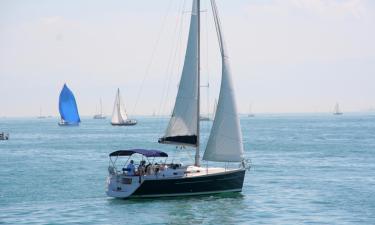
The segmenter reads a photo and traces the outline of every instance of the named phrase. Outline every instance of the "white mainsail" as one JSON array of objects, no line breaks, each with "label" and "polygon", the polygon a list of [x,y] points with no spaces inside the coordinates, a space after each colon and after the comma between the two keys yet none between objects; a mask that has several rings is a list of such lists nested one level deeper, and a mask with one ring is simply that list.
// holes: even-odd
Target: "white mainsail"
[{"label": "white mainsail", "polygon": [[111,123],[114,124],[120,124],[125,122],[128,118],[126,113],[125,108],[120,95],[120,91],[118,88],[116,95],[113,111],[112,116]]},{"label": "white mainsail", "polygon": [[197,145],[198,125],[198,90],[199,86],[198,81],[198,59],[199,55],[198,44],[198,27],[199,29],[198,20],[198,9],[197,0],[193,0],[192,12],[191,17],[188,41],[183,68],[178,91],[173,112],[167,128],[163,137],[159,139],[159,143],[190,145]]},{"label": "white mainsail", "polygon": [[211,3],[215,21],[222,59],[222,76],[220,92],[218,104],[213,124],[209,138],[203,158],[204,160],[222,162],[239,162],[243,160],[243,150],[242,133],[240,128],[240,124],[237,112],[233,86],[232,82],[228,56],[223,38],[221,27],[215,0],[211,0]]}]

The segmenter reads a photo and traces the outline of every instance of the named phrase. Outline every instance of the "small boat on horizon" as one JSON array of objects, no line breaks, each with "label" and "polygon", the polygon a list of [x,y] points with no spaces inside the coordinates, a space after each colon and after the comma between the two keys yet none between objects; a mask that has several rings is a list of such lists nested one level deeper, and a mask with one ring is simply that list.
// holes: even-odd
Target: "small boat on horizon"
[{"label": "small boat on horizon", "polygon": [[120,94],[120,90],[118,87],[117,91],[114,105],[111,122],[111,125],[116,126],[133,126],[137,124],[137,121],[133,119],[128,119],[128,116],[126,112],[125,107]]},{"label": "small boat on horizon", "polygon": [[42,115],[42,109],[40,106],[39,115],[37,118],[40,119],[44,119],[48,117]]},{"label": "small boat on horizon", "polygon": [[210,117],[210,112],[208,116],[201,115],[199,118],[200,121],[213,121],[215,117],[217,106],[217,99],[215,99],[213,110],[212,114]]},{"label": "small boat on horizon", "polygon": [[340,110],[339,103],[336,103],[334,107],[333,114],[334,115],[343,115],[343,112]]},{"label": "small boat on horizon", "polygon": [[9,133],[1,132],[0,133],[0,140],[9,140]]},{"label": "small boat on horizon", "polygon": [[72,91],[68,88],[66,84],[64,84],[59,97],[59,104],[60,122],[57,124],[60,126],[78,126],[81,121],[79,116],[78,109],[74,95]]},{"label": "small boat on horizon", "polygon": [[210,121],[211,120],[210,117],[202,115],[199,117],[200,122],[201,121]]},{"label": "small boat on horizon", "polygon": [[249,110],[248,117],[255,117],[255,115],[256,114],[252,113],[252,105],[250,103],[249,107]]},{"label": "small boat on horizon", "polygon": [[92,117],[94,118],[92,119],[106,119],[106,117],[103,113],[102,108],[102,99],[100,99],[100,112]]}]

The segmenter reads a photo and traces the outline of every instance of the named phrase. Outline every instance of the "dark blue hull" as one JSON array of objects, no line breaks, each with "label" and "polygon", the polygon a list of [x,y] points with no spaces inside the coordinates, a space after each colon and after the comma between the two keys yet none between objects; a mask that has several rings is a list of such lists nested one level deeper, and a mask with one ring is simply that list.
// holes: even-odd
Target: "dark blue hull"
[{"label": "dark blue hull", "polygon": [[229,171],[224,173],[191,177],[182,178],[174,179],[167,179],[145,180],[142,184],[130,197],[151,197],[174,196],[195,195],[208,194],[230,192],[239,192],[242,190],[245,173],[244,169],[239,170]]}]

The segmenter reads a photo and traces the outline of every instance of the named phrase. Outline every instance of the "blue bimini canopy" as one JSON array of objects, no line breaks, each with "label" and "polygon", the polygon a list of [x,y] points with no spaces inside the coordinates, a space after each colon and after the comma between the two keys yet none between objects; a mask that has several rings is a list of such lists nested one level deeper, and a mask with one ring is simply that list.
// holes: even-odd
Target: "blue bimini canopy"
[{"label": "blue bimini canopy", "polygon": [[110,157],[115,156],[130,156],[136,153],[141,154],[147,157],[168,157],[168,154],[164,152],[157,150],[136,149],[131,149],[129,150],[120,150],[113,152],[109,154]]},{"label": "blue bimini canopy", "polygon": [[59,111],[62,119],[67,122],[70,123],[78,123],[81,121],[79,115],[77,106],[75,98],[72,92],[67,86],[68,85],[64,84],[59,97]]}]

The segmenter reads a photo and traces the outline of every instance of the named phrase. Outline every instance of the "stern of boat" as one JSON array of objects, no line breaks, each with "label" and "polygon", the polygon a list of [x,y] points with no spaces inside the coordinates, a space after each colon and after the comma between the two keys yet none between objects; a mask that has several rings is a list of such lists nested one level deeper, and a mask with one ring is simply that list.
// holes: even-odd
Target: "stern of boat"
[{"label": "stern of boat", "polygon": [[128,176],[124,174],[111,174],[107,176],[106,185],[106,192],[107,196],[111,197],[120,198],[126,198],[133,194],[138,188],[142,183],[142,181],[141,177],[137,176]]}]

